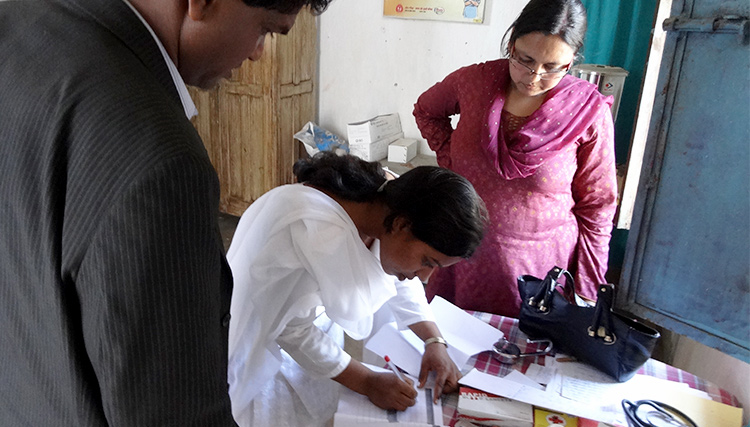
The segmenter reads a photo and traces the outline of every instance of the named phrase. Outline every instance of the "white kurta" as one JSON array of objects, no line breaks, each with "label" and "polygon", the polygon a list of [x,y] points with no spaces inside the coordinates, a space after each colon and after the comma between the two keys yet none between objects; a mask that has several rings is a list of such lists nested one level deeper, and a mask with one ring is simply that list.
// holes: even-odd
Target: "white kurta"
[{"label": "white kurta", "polygon": [[[370,250],[364,245],[352,220],[338,203],[320,191],[300,184],[276,187],[254,202],[241,217],[227,256],[234,278],[229,335],[229,361],[228,378],[234,416],[241,427],[260,424],[253,400],[262,400],[265,409],[277,404],[276,415],[289,404],[290,415],[303,411],[312,417],[332,417],[337,397],[337,383],[327,379],[339,375],[351,360],[334,337],[342,329],[354,339],[363,339],[373,332],[373,314],[387,302],[400,328],[425,320],[433,320],[421,283],[416,279],[402,282],[384,272],[379,261],[378,241]],[[316,317],[316,307],[325,307],[325,316]],[[290,402],[273,402],[286,395]],[[277,416],[274,425],[285,425]]]}]

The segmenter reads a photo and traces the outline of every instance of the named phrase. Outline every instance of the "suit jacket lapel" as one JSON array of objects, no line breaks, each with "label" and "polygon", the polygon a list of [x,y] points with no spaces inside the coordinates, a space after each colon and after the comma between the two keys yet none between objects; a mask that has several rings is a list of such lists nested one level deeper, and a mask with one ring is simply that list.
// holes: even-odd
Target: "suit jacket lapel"
[{"label": "suit jacket lapel", "polygon": [[69,7],[75,9],[81,14],[88,15],[120,39],[140,60],[147,68],[151,70],[156,79],[164,86],[167,92],[177,103],[181,102],[176,88],[164,59],[156,43],[148,30],[123,0],[57,0]]}]

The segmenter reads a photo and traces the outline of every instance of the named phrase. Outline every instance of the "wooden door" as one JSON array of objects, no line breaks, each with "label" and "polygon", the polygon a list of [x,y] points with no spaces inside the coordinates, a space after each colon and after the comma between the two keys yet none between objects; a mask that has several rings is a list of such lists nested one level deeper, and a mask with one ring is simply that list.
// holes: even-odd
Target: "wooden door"
[{"label": "wooden door", "polygon": [[317,37],[316,18],[305,9],[299,13],[294,26],[287,36],[277,35],[267,38],[263,55],[260,61],[245,61],[241,67],[233,72],[232,77],[208,92],[189,88],[199,112],[193,123],[201,136],[219,177],[221,185],[220,211],[238,216],[255,200],[267,191],[277,186],[293,182],[292,165],[302,155],[301,147],[293,138],[293,134],[315,118],[315,105],[314,80],[317,61]]}]

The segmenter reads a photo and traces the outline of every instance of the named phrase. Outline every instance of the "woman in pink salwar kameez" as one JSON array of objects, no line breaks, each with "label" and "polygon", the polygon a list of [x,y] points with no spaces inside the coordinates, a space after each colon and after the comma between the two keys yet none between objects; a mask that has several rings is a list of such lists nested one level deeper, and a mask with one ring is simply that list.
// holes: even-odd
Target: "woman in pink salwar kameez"
[{"label": "woman in pink salwar kameez", "polygon": [[[574,274],[577,293],[593,300],[596,295],[596,284],[605,283],[609,244],[617,196],[612,115],[610,109],[612,98],[601,95],[593,84],[566,74],[582,45],[586,24],[585,11],[579,0],[532,0],[510,28],[506,47],[509,58],[467,66],[452,73],[421,95],[413,111],[420,131],[436,154],[439,165],[454,170],[469,179],[485,202],[491,218],[483,242],[470,260],[436,272],[427,283],[428,299],[438,294],[462,308],[518,317],[520,304],[516,280],[519,275],[530,274],[541,278],[555,265],[568,269]],[[451,115],[461,114],[455,130],[451,127]]]}]

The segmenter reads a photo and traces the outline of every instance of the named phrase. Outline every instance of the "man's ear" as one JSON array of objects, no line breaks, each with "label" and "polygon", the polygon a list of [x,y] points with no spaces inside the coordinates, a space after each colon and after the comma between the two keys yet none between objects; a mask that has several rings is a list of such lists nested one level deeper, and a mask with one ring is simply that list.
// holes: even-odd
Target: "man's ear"
[{"label": "man's ear", "polygon": [[392,226],[392,231],[399,231],[410,230],[411,226],[411,222],[405,217],[400,215],[394,219]]},{"label": "man's ear", "polygon": [[204,18],[206,10],[212,0],[188,0],[188,16],[194,21],[200,21]]}]

